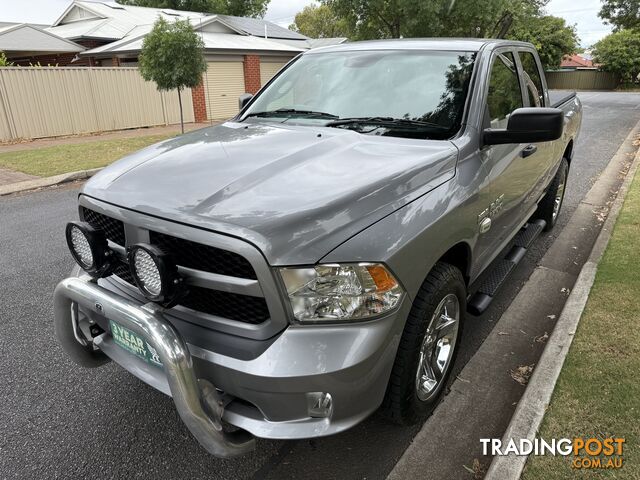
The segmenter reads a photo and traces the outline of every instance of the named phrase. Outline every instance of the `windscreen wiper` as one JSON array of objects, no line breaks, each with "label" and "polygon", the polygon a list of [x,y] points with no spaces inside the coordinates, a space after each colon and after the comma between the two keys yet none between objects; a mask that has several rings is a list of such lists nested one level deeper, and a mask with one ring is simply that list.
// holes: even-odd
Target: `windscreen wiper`
[{"label": "windscreen wiper", "polygon": [[449,130],[450,127],[430,122],[400,118],[388,117],[353,117],[349,118],[339,118],[326,124],[327,127],[336,127],[348,125],[371,125],[390,126],[422,128],[433,128],[443,130]]},{"label": "windscreen wiper", "polygon": [[316,111],[287,108],[280,108],[280,109],[269,111],[253,112],[248,114],[245,118],[254,117],[271,117],[286,116],[290,117],[297,116],[301,116],[309,118],[330,119],[338,119],[339,116],[328,113]]}]

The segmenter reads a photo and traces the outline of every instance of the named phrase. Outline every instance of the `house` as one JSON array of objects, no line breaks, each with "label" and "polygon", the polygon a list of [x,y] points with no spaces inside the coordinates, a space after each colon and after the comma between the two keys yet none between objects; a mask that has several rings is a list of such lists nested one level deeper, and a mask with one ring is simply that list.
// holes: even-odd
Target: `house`
[{"label": "house", "polygon": [[204,53],[209,66],[201,84],[192,90],[196,121],[229,117],[238,112],[238,96],[245,92],[254,93],[290,60],[303,51],[315,47],[314,43],[330,44],[343,42],[347,39],[312,39],[265,20],[204,13],[123,5],[113,2],[101,2],[74,0],[47,31],[86,48],[72,65],[102,66],[106,67],[137,66],[138,58],[144,39],[158,18],[163,18],[168,21],[188,20],[205,43]]},{"label": "house", "polygon": [[78,53],[84,50],[82,46],[45,30],[36,25],[9,23],[0,23],[0,49],[13,64],[27,66],[31,64],[52,65],[67,64],[77,57]]},{"label": "house", "polygon": [[598,67],[593,63],[592,59],[584,55],[578,54],[571,55],[565,55],[562,60],[560,67],[562,69],[568,69],[572,70],[579,69],[595,69]]}]

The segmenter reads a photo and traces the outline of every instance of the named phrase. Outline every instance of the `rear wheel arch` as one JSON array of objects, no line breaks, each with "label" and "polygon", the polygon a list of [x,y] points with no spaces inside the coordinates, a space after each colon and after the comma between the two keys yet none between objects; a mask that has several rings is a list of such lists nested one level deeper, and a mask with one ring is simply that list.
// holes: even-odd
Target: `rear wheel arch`
[{"label": "rear wheel arch", "polygon": [[573,153],[574,141],[572,138],[568,143],[564,150],[563,157],[566,158],[568,163],[571,164],[572,158]]}]

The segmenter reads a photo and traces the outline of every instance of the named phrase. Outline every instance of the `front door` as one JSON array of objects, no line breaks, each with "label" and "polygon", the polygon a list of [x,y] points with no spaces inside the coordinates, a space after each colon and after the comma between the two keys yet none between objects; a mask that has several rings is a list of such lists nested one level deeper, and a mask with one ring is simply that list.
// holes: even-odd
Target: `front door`
[{"label": "front door", "polygon": [[[496,248],[509,240],[518,230],[537,199],[536,195],[543,175],[547,167],[535,145],[523,144],[487,145],[480,151],[483,161],[490,178],[492,195],[492,201],[487,207],[486,213],[490,220],[490,229],[481,235],[487,236],[483,241],[491,244]],[[505,129],[512,112],[528,103],[523,91],[517,61],[512,49],[502,49],[494,53],[492,63],[486,102],[485,128]]]}]

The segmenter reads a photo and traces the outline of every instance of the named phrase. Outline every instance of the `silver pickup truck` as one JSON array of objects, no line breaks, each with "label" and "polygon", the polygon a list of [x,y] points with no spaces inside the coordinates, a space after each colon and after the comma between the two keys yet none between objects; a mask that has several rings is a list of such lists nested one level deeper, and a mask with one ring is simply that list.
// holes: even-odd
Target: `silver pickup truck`
[{"label": "silver pickup truck", "polygon": [[292,61],[255,96],[242,95],[239,115],[229,121],[153,145],[113,164],[88,181],[79,196],[79,220],[66,225],[66,238],[77,265],[71,276],[60,282],[55,291],[55,331],[68,356],[84,367],[98,367],[111,359],[146,383],[171,396],[183,421],[206,450],[222,458],[242,454],[254,447],[254,438],[295,439],[336,434],[357,424],[379,408],[392,420],[405,425],[423,419],[435,408],[456,355],[464,323],[481,314],[539,233],[554,227],[561,208],[575,141],[581,122],[581,105],[574,93],[551,100],[538,56],[532,45],[513,41],[440,39],[363,42],[310,50]]}]

